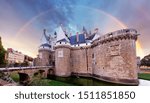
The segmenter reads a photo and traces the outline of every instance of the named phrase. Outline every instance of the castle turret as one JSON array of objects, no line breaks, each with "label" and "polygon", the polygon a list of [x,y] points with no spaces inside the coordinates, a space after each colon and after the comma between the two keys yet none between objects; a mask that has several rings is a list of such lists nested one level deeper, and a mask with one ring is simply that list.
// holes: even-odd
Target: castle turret
[{"label": "castle turret", "polygon": [[70,60],[70,49],[71,47],[69,43],[65,42],[59,42],[59,45],[57,42],[57,45],[55,47],[55,64],[56,62],[55,69],[55,75],[58,76],[66,77],[71,75]]},{"label": "castle turret", "polygon": [[62,28],[63,27],[59,27],[58,29],[57,40],[55,47],[55,65],[56,63],[55,68],[55,75],[58,76],[66,77],[71,75],[70,60],[70,50],[71,46],[68,40],[68,39],[65,34]]},{"label": "castle turret", "polygon": [[54,56],[53,43],[52,43],[54,40],[55,39],[50,36],[47,36],[46,33],[46,28],[45,30],[44,28],[43,33],[44,31],[42,39],[42,43],[39,48],[38,53],[39,51],[39,57],[36,64],[39,66],[51,66],[49,65],[53,66],[52,65],[54,66],[55,62],[54,64]]},{"label": "castle turret", "polygon": [[96,78],[107,81],[112,82],[125,84],[136,85],[138,84],[137,65],[136,52],[136,47],[135,42],[137,38],[138,35],[136,30],[132,29],[125,29],[121,30],[104,35],[94,41],[92,46],[93,48],[93,56],[94,54],[93,62],[94,60],[93,67],[93,73]]},{"label": "castle turret", "polygon": [[50,50],[51,46],[49,44],[45,43],[46,44],[42,44],[40,47],[38,53],[39,51],[39,57],[40,61],[38,65],[43,66],[49,66],[50,64],[50,58],[52,53],[51,52],[51,48]]}]

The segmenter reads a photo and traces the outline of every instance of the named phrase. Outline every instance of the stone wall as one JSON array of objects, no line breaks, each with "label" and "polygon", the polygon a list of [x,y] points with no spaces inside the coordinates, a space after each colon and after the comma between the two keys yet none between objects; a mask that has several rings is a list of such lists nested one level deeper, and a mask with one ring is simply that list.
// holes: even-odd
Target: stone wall
[{"label": "stone wall", "polygon": [[55,51],[50,50],[42,48],[43,49],[39,49],[39,56],[38,57],[34,59],[34,65],[37,66],[55,66]]},{"label": "stone wall", "polygon": [[89,47],[83,47],[85,48],[81,47],[74,47],[76,48],[72,48],[71,53],[71,67],[72,73],[79,74],[83,75],[92,74],[92,68],[91,61],[92,63],[91,58],[91,48]]},{"label": "stone wall", "polygon": [[87,50],[88,63],[88,72],[89,74],[93,74],[93,64],[92,66],[93,62],[92,55],[92,51],[93,51],[91,47],[90,46]]},{"label": "stone wall", "polygon": [[77,49],[73,49],[71,52],[71,58],[72,64],[71,62],[72,66],[71,69],[72,67],[72,72],[77,73],[87,73],[87,63],[88,65],[87,60],[87,53],[86,49],[85,49],[75,48]]},{"label": "stone wall", "polygon": [[50,54],[50,65],[55,66],[55,51],[51,51]]},{"label": "stone wall", "polygon": [[136,53],[136,47],[135,42],[137,38],[137,34],[133,32],[136,32],[131,30],[131,34],[129,31],[119,31],[120,35],[119,33],[118,35],[116,31],[114,35],[112,33],[101,37],[92,42],[92,43],[93,44],[82,47],[78,46],[79,47],[71,47],[66,45],[62,45],[56,46],[55,55],[55,64],[56,62],[55,74],[58,76],[70,76],[71,74],[87,76],[91,76],[98,79],[111,82],[136,85],[138,84],[137,68]]},{"label": "stone wall", "polygon": [[41,64],[41,59],[38,57],[34,59],[34,66],[41,66],[42,62]]},{"label": "stone wall", "polygon": [[94,58],[92,58],[93,60],[93,75],[97,78],[108,81],[110,81],[118,83],[127,83],[132,84],[130,83],[137,84],[138,84],[137,71],[136,53],[135,42],[136,38],[133,37],[137,35],[128,34],[130,35],[124,35],[122,36],[124,37],[115,39],[117,37],[112,38],[112,40],[109,40],[104,42],[98,41],[100,42],[96,44],[98,45],[93,46],[93,52]]},{"label": "stone wall", "polygon": [[36,63],[38,67],[39,66],[49,66],[52,60],[51,58],[52,56],[51,57],[52,54],[50,50],[42,48],[43,49],[39,49],[39,57],[36,62],[38,63]]}]

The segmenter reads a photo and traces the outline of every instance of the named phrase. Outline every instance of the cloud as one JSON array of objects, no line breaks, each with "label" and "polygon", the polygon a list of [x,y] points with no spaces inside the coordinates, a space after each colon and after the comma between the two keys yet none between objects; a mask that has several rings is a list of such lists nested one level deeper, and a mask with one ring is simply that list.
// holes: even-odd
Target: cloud
[{"label": "cloud", "polygon": [[[5,44],[10,44],[10,40],[14,42],[12,46],[11,44],[12,48],[13,46],[19,49],[21,48],[25,48],[30,51],[34,53],[37,48],[39,44],[40,46],[40,39],[42,34],[42,30],[45,28],[49,30],[47,31],[50,33],[54,32],[54,29],[61,23],[66,27],[72,26],[73,27],[77,26],[82,29],[82,26],[84,26],[89,30],[98,27],[102,29],[100,30],[104,33],[118,29],[122,28],[119,24],[113,21],[108,17],[105,16],[107,15],[103,15],[97,10],[101,10],[113,16],[128,26],[128,27],[135,28],[142,34],[139,38],[140,38],[143,48],[144,49],[146,53],[150,52],[149,45],[149,40],[150,36],[149,33],[150,31],[148,27],[150,27],[150,1],[148,0],[136,0],[136,2],[133,0],[123,0],[125,1],[119,0],[43,0],[0,0],[0,31],[1,35],[8,43]],[[23,31],[18,33],[20,34],[16,37],[17,38],[12,39],[23,27],[24,27]],[[29,45],[32,44],[32,47],[27,46],[25,45]],[[18,47],[17,43],[21,43]],[[34,50],[29,49],[32,48],[35,47]],[[33,19],[33,22],[29,23],[31,21]],[[34,17],[38,17],[34,19],[32,18],[34,18]],[[29,24],[27,25],[26,25],[28,22]]]}]

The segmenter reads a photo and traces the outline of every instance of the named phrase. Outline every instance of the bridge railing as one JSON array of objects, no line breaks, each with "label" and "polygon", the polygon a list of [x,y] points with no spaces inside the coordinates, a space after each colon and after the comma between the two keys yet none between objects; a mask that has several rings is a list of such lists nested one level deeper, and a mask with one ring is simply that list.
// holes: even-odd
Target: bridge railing
[{"label": "bridge railing", "polygon": [[33,69],[46,68],[50,68],[54,66],[30,66],[28,67],[12,67],[0,68],[0,71],[8,70],[12,70],[25,69]]}]

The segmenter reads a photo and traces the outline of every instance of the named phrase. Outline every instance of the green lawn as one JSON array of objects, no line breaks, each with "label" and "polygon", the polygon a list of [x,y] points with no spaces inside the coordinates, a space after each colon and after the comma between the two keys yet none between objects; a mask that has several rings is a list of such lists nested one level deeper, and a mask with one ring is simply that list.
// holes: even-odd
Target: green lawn
[{"label": "green lawn", "polygon": [[139,79],[141,79],[150,80],[150,74],[143,73],[139,73],[141,74],[138,74]]}]

